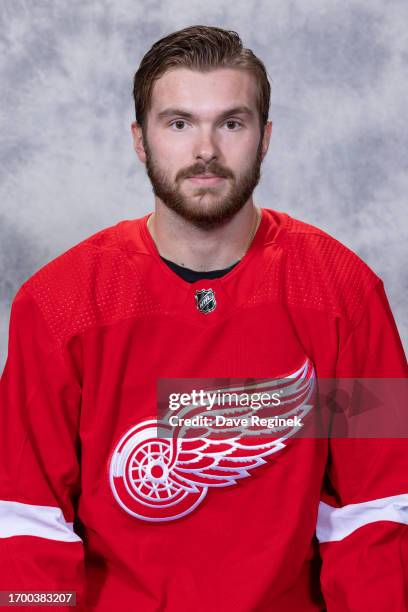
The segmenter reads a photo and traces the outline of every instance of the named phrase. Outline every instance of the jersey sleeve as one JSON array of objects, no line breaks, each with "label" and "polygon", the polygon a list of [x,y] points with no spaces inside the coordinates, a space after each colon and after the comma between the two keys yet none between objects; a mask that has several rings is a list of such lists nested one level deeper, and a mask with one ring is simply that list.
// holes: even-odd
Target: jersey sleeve
[{"label": "jersey sleeve", "polygon": [[74,529],[75,507],[80,491],[79,428],[81,389],[64,348],[58,344],[35,300],[22,285],[13,299],[11,308],[7,359],[0,382],[0,591],[68,591],[76,591],[77,610],[83,609],[81,603],[84,590],[84,553],[82,540]]},{"label": "jersey sleeve", "polygon": [[[408,610],[408,441],[406,437],[382,437],[334,438],[329,439],[329,456],[325,483],[319,508],[316,534],[319,544],[322,562],[321,585],[328,612],[385,612],[390,610],[401,612]],[[392,379],[407,379],[407,364],[402,345],[384,289],[383,283],[380,279],[369,293],[363,315],[350,334],[339,354],[336,378],[355,378],[389,379],[390,393],[392,393]]]}]

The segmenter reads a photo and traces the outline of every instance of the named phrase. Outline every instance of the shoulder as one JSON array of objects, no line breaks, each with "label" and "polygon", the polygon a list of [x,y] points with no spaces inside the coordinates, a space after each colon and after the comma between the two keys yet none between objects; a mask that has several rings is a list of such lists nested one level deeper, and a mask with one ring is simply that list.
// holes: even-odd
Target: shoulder
[{"label": "shoulder", "polygon": [[360,256],[332,235],[316,226],[285,214],[285,222],[277,240],[282,252],[282,270],[285,299],[292,304],[331,312],[333,315],[345,317],[352,322],[358,320],[362,313],[366,299],[372,288],[383,282],[380,278]]},{"label": "shoulder", "polygon": [[131,265],[126,251],[122,249],[118,240],[118,227],[127,221],[121,221],[116,224],[102,229],[82,240],[44,265],[25,281],[21,287],[36,303],[58,341],[62,344],[68,337],[94,326],[107,323],[132,314],[132,305],[140,305],[140,296],[143,292],[142,281],[139,276],[137,268]]}]

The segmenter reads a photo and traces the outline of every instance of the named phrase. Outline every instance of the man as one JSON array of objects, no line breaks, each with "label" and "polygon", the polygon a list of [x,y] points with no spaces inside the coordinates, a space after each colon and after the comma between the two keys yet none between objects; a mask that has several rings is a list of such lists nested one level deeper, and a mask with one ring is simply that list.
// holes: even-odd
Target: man
[{"label": "man", "polygon": [[[407,610],[407,452],[405,439],[356,439],[295,436],[296,426],[265,430],[255,438],[237,426],[221,431],[203,421],[217,392],[267,388],[281,405],[270,414],[303,418],[306,429],[316,409],[312,400],[316,380],[336,377],[405,378],[406,360],[381,279],[352,251],[321,230],[274,209],[255,205],[252,196],[271,137],[272,122],[268,120],[270,89],[263,63],[241,44],[238,34],[213,27],[193,26],[160,39],[144,57],[134,79],[136,121],[131,126],[136,154],[145,165],[155,194],[155,212],[100,230],[44,266],[23,284],[13,300],[10,321],[9,352],[1,383],[0,541],[1,545],[1,590],[76,591],[78,609],[105,611],[314,611],[326,609],[330,612]],[[182,434],[181,416],[202,418],[201,436]],[[186,380],[202,381],[200,401],[179,392]],[[174,401],[174,427],[157,408],[164,396]],[[252,410],[223,406],[218,397],[214,413],[223,418]]]}]

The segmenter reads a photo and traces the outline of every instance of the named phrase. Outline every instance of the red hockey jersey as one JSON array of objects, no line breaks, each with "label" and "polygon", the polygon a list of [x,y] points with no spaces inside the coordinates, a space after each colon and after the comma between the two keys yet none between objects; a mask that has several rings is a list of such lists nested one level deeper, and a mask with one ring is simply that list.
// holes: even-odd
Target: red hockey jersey
[{"label": "red hockey jersey", "polygon": [[78,610],[123,611],[315,612],[327,608],[328,612],[400,612],[408,610],[408,452],[406,439],[361,439],[289,438],[277,448],[265,450],[262,462],[231,445],[216,455],[211,445],[169,448],[169,441],[159,437],[155,420],[157,379],[267,379],[282,377],[289,380],[307,367],[317,377],[404,378],[408,367],[382,281],[359,257],[328,234],[285,213],[263,207],[261,221],[250,248],[241,261],[223,277],[187,283],[164,263],[146,226],[148,217],[121,221],[90,236],[41,268],[23,284],[13,299],[10,318],[8,355],[0,386],[0,590],[75,590]]}]

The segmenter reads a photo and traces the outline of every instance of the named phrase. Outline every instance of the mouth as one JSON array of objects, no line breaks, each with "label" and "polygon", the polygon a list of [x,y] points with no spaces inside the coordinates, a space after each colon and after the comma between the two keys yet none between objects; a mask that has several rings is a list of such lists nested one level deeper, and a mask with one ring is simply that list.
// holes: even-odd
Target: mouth
[{"label": "mouth", "polygon": [[195,184],[206,185],[215,185],[219,183],[224,180],[225,180],[225,177],[223,177],[215,175],[206,174],[202,174],[196,176],[188,177],[188,180]]}]

